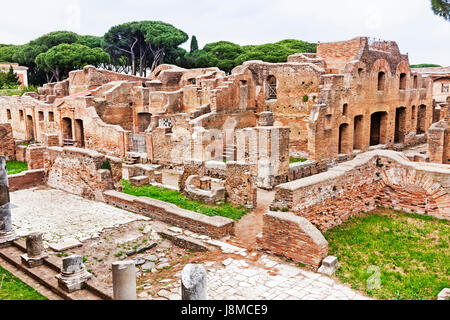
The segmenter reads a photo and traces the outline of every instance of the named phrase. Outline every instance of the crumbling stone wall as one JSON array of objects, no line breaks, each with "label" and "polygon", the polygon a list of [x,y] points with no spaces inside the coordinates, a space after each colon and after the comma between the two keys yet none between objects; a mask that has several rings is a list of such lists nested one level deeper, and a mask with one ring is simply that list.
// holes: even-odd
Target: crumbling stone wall
[{"label": "crumbling stone wall", "polygon": [[304,217],[322,231],[335,227],[345,221],[350,217],[365,211],[370,211],[379,206],[392,207],[396,209],[426,214],[441,218],[450,219],[450,182],[449,178],[450,169],[443,165],[418,163],[410,162],[403,154],[392,151],[380,150],[361,154],[351,161],[343,163],[327,172],[281,185],[277,186],[275,199],[272,205],[273,210],[287,208],[297,215]]},{"label": "crumbling stone wall", "polygon": [[13,137],[13,133],[11,125],[8,123],[0,123],[0,156],[5,156],[7,161],[8,160],[15,160],[15,145]]},{"label": "crumbling stone wall", "polygon": [[257,200],[257,189],[253,181],[252,175],[250,171],[250,167],[248,164],[231,161],[232,162],[227,162],[226,173],[226,180],[225,184],[227,195],[228,196],[227,201],[235,205],[244,206],[251,208],[256,208]]},{"label": "crumbling stone wall", "polygon": [[261,126],[262,127],[248,128],[236,131],[237,159],[238,162],[248,163],[252,176],[256,176],[256,185],[261,188],[271,189],[276,185],[288,181],[289,171],[289,141],[290,127],[285,127]]},{"label": "crumbling stone wall", "polygon": [[45,162],[44,166],[47,184],[53,188],[64,190],[68,192],[88,198],[103,201],[103,192],[114,188],[114,183],[111,172],[105,169],[101,169],[102,164],[107,159],[104,155],[95,151],[71,147],[59,148],[61,147],[52,147],[47,149],[45,156]]}]

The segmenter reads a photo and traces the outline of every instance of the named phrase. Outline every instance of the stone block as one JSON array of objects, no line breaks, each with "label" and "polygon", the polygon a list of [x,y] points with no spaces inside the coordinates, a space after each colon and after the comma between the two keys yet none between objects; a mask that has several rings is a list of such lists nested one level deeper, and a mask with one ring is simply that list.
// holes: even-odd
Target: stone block
[{"label": "stone block", "polygon": [[149,180],[148,176],[138,176],[130,178],[130,181],[131,185],[139,187],[140,186],[148,185],[150,181]]}]

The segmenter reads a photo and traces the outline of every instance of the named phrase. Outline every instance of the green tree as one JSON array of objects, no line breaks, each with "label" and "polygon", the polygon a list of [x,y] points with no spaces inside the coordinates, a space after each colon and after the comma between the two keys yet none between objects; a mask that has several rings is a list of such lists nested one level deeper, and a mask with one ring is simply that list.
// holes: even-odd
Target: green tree
[{"label": "green tree", "polygon": [[93,48],[77,43],[73,43],[71,44],[61,44],[50,49],[47,52],[39,54],[36,58],[36,63],[41,69],[52,73],[57,81],[63,80],[61,79],[67,76],[69,71],[76,69],[80,69],[87,65],[91,65],[98,66],[102,64],[110,62],[110,55],[100,48]]},{"label": "green tree", "polygon": [[194,35],[191,40],[190,47],[190,51],[191,53],[197,51],[199,49],[198,44],[198,42],[196,36]]},{"label": "green tree", "polygon": [[[141,75],[144,75],[147,66],[151,64],[151,71],[153,71],[159,64],[163,62],[165,54],[169,51],[176,48],[188,39],[187,34],[171,25],[160,21],[142,21],[138,22],[132,22],[126,23],[112,27],[104,36],[105,44],[105,48],[111,55],[116,57],[122,55],[127,56],[131,64],[132,74],[136,75],[138,67]],[[139,67],[136,65],[139,61]]]},{"label": "green tree", "polygon": [[450,21],[450,0],[431,0],[431,7],[434,13],[435,14],[441,17],[442,17],[448,21]]},{"label": "green tree", "polygon": [[15,72],[14,71],[12,66],[11,65],[8,72],[1,72],[0,70],[0,88],[7,89],[17,88],[21,83],[20,84],[19,78]]}]

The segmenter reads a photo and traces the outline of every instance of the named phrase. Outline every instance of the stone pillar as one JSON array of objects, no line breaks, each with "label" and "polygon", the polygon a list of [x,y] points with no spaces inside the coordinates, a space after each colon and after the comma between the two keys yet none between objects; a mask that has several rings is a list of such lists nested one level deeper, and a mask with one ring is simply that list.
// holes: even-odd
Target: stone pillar
[{"label": "stone pillar", "polygon": [[33,233],[27,236],[26,243],[27,253],[21,256],[22,263],[29,267],[29,268],[33,268],[42,265],[44,261],[44,259],[48,257],[44,249],[42,238],[42,233]]},{"label": "stone pillar", "polygon": [[7,172],[6,167],[6,159],[3,155],[0,158],[0,248],[9,246],[13,240],[17,239],[12,228],[10,202],[9,188]]},{"label": "stone pillar", "polygon": [[60,274],[55,276],[57,277],[59,286],[70,293],[71,292],[76,291],[82,289],[82,285],[87,281],[93,277],[86,269],[83,263],[83,257],[79,255],[72,255],[63,259],[63,264],[62,269]]},{"label": "stone pillar", "polygon": [[182,300],[207,300],[207,291],[206,282],[207,278],[206,276],[206,272],[203,266],[198,264],[188,264],[183,268],[181,276],[181,288]]},{"label": "stone pillar", "polygon": [[128,260],[130,261],[121,261],[112,263],[112,272],[113,290],[113,294],[114,300],[136,300],[136,269],[134,261]]}]

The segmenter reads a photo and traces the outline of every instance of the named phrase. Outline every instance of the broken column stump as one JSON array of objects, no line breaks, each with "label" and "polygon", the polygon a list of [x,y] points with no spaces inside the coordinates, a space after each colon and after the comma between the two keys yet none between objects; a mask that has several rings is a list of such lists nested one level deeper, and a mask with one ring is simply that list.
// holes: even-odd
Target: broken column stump
[{"label": "broken column stump", "polygon": [[131,260],[126,261],[121,261],[112,263],[112,272],[113,290],[113,294],[114,300],[136,300],[136,271],[135,262]]},{"label": "broken column stump", "polygon": [[16,239],[16,236],[12,228],[11,216],[10,203],[10,199],[8,179],[6,165],[6,159],[3,155],[0,158],[0,248],[10,246],[12,241]]},{"label": "broken column stump", "polygon": [[58,285],[65,290],[70,293],[82,289],[83,284],[87,281],[92,278],[92,274],[87,271],[83,263],[83,257],[79,255],[72,255],[63,259],[63,264],[62,269],[60,274],[55,276],[58,280]]},{"label": "broken column stump", "polygon": [[38,232],[28,235],[26,241],[26,245],[27,253],[21,256],[22,263],[26,265],[27,267],[32,268],[42,265],[44,261],[44,259],[48,257],[47,253],[45,251],[42,238],[42,233],[36,233]]},{"label": "broken column stump", "polygon": [[207,289],[206,284],[207,278],[206,271],[202,265],[196,264],[188,264],[183,268],[181,275],[181,286],[182,300],[207,300]]}]

